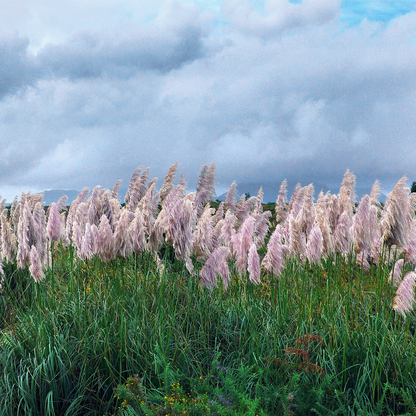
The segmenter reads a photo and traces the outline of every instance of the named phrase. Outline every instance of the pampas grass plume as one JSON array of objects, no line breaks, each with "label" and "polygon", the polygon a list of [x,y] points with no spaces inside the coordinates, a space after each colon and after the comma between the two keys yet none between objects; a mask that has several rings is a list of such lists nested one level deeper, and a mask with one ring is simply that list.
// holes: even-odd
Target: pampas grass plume
[{"label": "pampas grass plume", "polygon": [[250,248],[248,255],[248,265],[247,269],[249,273],[249,277],[251,282],[255,284],[259,284],[260,282],[260,261],[256,246],[253,242]]},{"label": "pampas grass plume", "polygon": [[178,162],[175,163],[175,164],[170,167],[166,175],[163,183],[159,193],[160,193],[160,198],[162,202],[163,202],[166,197],[173,188],[173,184],[178,166]]},{"label": "pampas grass plume", "polygon": [[277,276],[279,276],[284,266],[284,259],[282,245],[282,226],[278,225],[273,233],[270,238],[267,248],[267,252],[261,264],[264,269],[272,273]]},{"label": "pampas grass plume", "polygon": [[412,217],[414,216],[414,212],[412,212],[408,195],[409,193],[409,189],[406,184],[407,179],[404,175],[398,182],[391,193],[388,196],[384,208],[380,225],[382,233],[383,239],[389,246],[396,245],[403,247],[407,244]]},{"label": "pampas grass plume", "polygon": [[404,316],[413,309],[415,301],[414,294],[414,289],[416,281],[416,272],[408,272],[400,283],[396,292],[396,297],[394,298],[394,302],[393,309],[400,313]]},{"label": "pampas grass plume", "polygon": [[287,180],[285,179],[282,183],[280,187],[278,196],[276,202],[275,208],[276,216],[276,220],[277,224],[282,224],[285,222],[287,215]]},{"label": "pampas grass plume", "polygon": [[389,275],[389,277],[388,282],[393,284],[394,288],[398,286],[401,280],[402,271],[404,263],[404,259],[400,259],[398,260],[397,260],[392,269]]},{"label": "pampas grass plume", "polygon": [[227,264],[227,260],[229,253],[228,248],[222,246],[215,249],[205,263],[199,275],[200,280],[199,281],[200,285],[209,287],[217,285],[217,275],[219,274],[223,282],[224,288],[227,289],[230,280],[229,273],[229,269]]},{"label": "pampas grass plume", "polygon": [[234,213],[236,209],[236,201],[237,189],[237,185],[235,181],[233,181],[231,185],[230,185],[226,194],[225,203],[225,207],[226,211],[230,211]]},{"label": "pampas grass plume", "polygon": [[38,282],[44,279],[45,277],[42,266],[42,263],[38,252],[35,246],[32,246],[30,252],[30,262],[29,271],[35,282]]},{"label": "pampas grass plume", "polygon": [[62,218],[59,213],[58,205],[56,203],[52,203],[50,206],[50,210],[47,227],[47,233],[50,241],[55,241],[59,242],[61,237],[61,234]]},{"label": "pampas grass plume", "polygon": [[319,264],[322,256],[323,246],[323,238],[322,233],[318,225],[316,223],[311,230],[308,237],[307,248],[307,257],[310,263],[315,264]]}]

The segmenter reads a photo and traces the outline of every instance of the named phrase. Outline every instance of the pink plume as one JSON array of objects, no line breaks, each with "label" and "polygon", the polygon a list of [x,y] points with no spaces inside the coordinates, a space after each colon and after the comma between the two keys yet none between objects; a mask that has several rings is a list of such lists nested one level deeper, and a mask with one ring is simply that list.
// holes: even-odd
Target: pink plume
[{"label": "pink plume", "polygon": [[202,170],[197,184],[197,192],[195,198],[195,206],[197,213],[198,218],[202,213],[205,205],[210,202],[215,195],[215,171],[216,167],[214,162],[209,168],[205,165]]},{"label": "pink plume", "polygon": [[121,211],[121,215],[114,232],[114,246],[116,251],[116,255],[121,257],[126,258],[131,254],[133,249],[133,245],[129,231],[130,224],[135,215],[128,210],[129,209],[124,209]]},{"label": "pink plume", "polygon": [[0,215],[1,225],[1,240],[2,254],[2,258],[4,258],[9,262],[14,263],[17,252],[17,243],[15,234],[12,232],[10,220],[9,222],[4,215]]},{"label": "pink plume", "polygon": [[133,249],[134,253],[139,254],[146,248],[146,242],[145,233],[144,220],[143,216],[139,210],[136,210],[135,216],[130,226],[130,231],[133,244]]},{"label": "pink plume", "polygon": [[193,235],[194,247],[194,251],[196,254],[198,259],[202,260],[206,260],[209,256],[213,249],[213,245],[214,219],[213,215],[215,211],[214,208],[210,208],[209,204],[207,204],[202,214],[197,223],[195,231]]},{"label": "pink plume", "polygon": [[130,211],[134,212],[138,204],[143,197],[146,193],[147,189],[146,183],[148,180],[150,168],[147,168],[140,177],[136,180],[131,188],[129,196],[129,203],[126,202],[126,206]]},{"label": "pink plume", "polygon": [[255,284],[259,284],[260,282],[260,261],[258,253],[255,244],[253,243],[250,248],[248,255],[248,267],[247,269],[249,273],[249,277],[251,282]]},{"label": "pink plume", "polygon": [[270,223],[269,222],[269,217],[272,215],[270,211],[266,211],[262,213],[252,214],[255,220],[254,223],[254,242],[258,250],[264,243],[265,237],[268,231]]},{"label": "pink plume", "polygon": [[318,225],[316,223],[313,228],[312,228],[308,237],[307,248],[307,257],[310,263],[315,264],[319,264],[321,260],[323,248],[323,240],[322,233]]},{"label": "pink plume", "polygon": [[27,204],[24,204],[21,213],[22,214],[18,224],[18,241],[17,264],[19,268],[24,268],[28,265],[30,258],[29,259],[30,253],[29,224],[29,215],[30,213]]},{"label": "pink plume", "polygon": [[67,195],[64,195],[60,197],[57,202],[57,206],[58,212],[60,212],[64,210],[66,211],[67,209],[67,202],[68,198]]},{"label": "pink plume", "polygon": [[135,183],[139,177],[141,172],[142,167],[138,167],[134,172],[130,180],[126,194],[124,200],[127,206],[130,202],[130,197]]},{"label": "pink plume", "polygon": [[79,251],[78,252],[78,256],[83,259],[85,260],[86,259],[90,260],[93,256],[95,251],[95,245],[94,236],[89,223],[87,223],[86,226],[85,232],[82,238],[81,246],[81,250]]},{"label": "pink plume", "polygon": [[396,245],[402,247],[406,246],[409,236],[408,230],[410,229],[412,219],[414,216],[413,208],[410,206],[408,194],[409,194],[409,189],[406,185],[406,176],[403,176],[398,182],[393,190],[387,197],[384,208],[380,225],[383,239],[389,246]]},{"label": "pink plume", "polygon": [[301,231],[306,235],[308,235],[315,221],[315,208],[313,200],[313,195],[314,189],[313,184],[311,184],[304,188],[303,204],[299,212],[299,221],[298,225]]},{"label": "pink plume", "polygon": [[370,250],[372,242],[371,224],[370,217],[370,198],[368,195],[364,195],[361,200],[358,206],[357,211],[353,218],[353,223],[351,232],[354,245],[354,247],[357,253]]},{"label": "pink plume", "polygon": [[231,185],[229,187],[226,195],[225,202],[225,207],[226,211],[230,210],[233,214],[234,213],[236,209],[236,201],[237,189],[237,185],[235,181],[233,181]]},{"label": "pink plume", "polygon": [[101,219],[98,231],[98,237],[96,243],[97,249],[97,253],[99,256],[102,261],[114,259],[114,252],[113,235],[109,221],[107,217],[104,214]]},{"label": "pink plume", "polygon": [[37,251],[35,246],[32,246],[30,252],[30,262],[29,271],[35,282],[38,282],[44,279],[45,277],[42,266],[42,263],[39,255]]},{"label": "pink plume", "polygon": [[301,219],[300,217],[301,213],[298,214],[297,219],[291,214],[296,211],[294,209],[289,215],[289,222],[290,244],[290,252],[293,256],[298,255],[303,262],[307,256],[306,242],[306,238],[305,234],[301,231],[300,224]]},{"label": "pink plume", "polygon": [[344,175],[339,195],[339,206],[340,216],[344,212],[346,212],[352,217],[355,204],[355,176],[347,169]]},{"label": "pink plume", "polygon": [[219,205],[214,217],[214,224],[216,224],[224,218],[224,202],[221,202]]},{"label": "pink plume", "polygon": [[50,241],[55,241],[59,242],[61,238],[61,234],[62,218],[59,213],[58,209],[58,205],[56,203],[52,203],[50,206],[50,211],[47,226],[47,233]]},{"label": "pink plume", "polygon": [[398,260],[397,260],[392,269],[389,276],[388,282],[393,284],[394,288],[395,286],[396,288],[401,280],[402,271],[404,263],[404,259],[400,259]]},{"label": "pink plume", "polygon": [[332,233],[328,217],[328,209],[326,203],[326,199],[322,191],[321,191],[318,197],[315,210],[316,214],[316,221],[321,231],[323,240],[323,250],[322,254],[324,258],[331,254],[334,250],[334,246]]},{"label": "pink plume", "polygon": [[287,180],[285,179],[282,183],[280,187],[278,196],[276,202],[275,208],[276,214],[276,222],[279,224],[283,224],[285,221],[287,217],[288,212],[287,199]]},{"label": "pink plume", "polygon": [[119,198],[118,194],[122,180],[121,179],[117,181],[113,188],[111,192],[111,198],[113,199],[117,199]]},{"label": "pink plume", "polygon": [[414,294],[414,289],[416,281],[416,272],[408,272],[400,283],[396,292],[396,296],[394,299],[394,304],[393,309],[400,313],[404,316],[413,309],[415,301]]},{"label": "pink plume", "polygon": [[335,242],[337,249],[340,253],[345,254],[351,250],[352,246],[352,239],[350,230],[352,225],[352,218],[350,212],[346,209],[341,215],[335,231]]},{"label": "pink plume", "polygon": [[170,167],[167,174],[166,175],[163,183],[159,193],[161,201],[163,202],[166,197],[173,188],[173,184],[178,166],[178,162],[175,163],[175,164]]},{"label": "pink plume", "polygon": [[199,275],[199,282],[201,286],[206,286],[208,287],[217,285],[217,275],[220,274],[225,290],[228,288],[229,280],[230,280],[229,273],[229,269],[227,264],[227,260],[229,253],[227,247],[219,247],[213,251],[210,256],[205,263]]},{"label": "pink plume", "polygon": [[262,186],[261,186],[258,192],[257,196],[255,200],[254,207],[254,213],[257,214],[261,213],[263,211],[262,204],[264,194]]},{"label": "pink plume", "polygon": [[234,238],[233,242],[233,246],[236,251],[237,257],[237,270],[240,275],[241,276],[247,268],[248,255],[250,248],[253,244],[254,222],[254,217],[250,215],[246,220],[241,227],[240,231],[238,233]]},{"label": "pink plume", "polygon": [[284,256],[282,246],[282,234],[283,230],[281,225],[278,225],[273,233],[270,238],[267,249],[267,252],[261,264],[263,268],[277,276],[279,276],[284,266]]}]

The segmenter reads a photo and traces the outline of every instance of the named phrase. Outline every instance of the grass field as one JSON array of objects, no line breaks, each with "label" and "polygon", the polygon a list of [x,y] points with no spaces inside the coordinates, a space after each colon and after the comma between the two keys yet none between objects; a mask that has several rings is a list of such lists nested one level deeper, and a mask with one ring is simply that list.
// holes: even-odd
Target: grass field
[{"label": "grass field", "polygon": [[258,286],[237,277],[234,272],[227,292],[221,286],[210,289],[199,287],[196,277],[189,275],[183,263],[174,259],[173,250],[166,246],[164,273],[160,275],[151,255],[145,254],[104,263],[97,259],[75,262],[71,250],[57,247],[54,268],[47,271],[46,279],[36,285],[27,270],[18,270],[14,264],[4,264],[5,276],[1,304],[2,311],[0,405],[3,415],[205,415],[275,415],[414,414],[416,393],[415,344],[414,340],[415,320],[413,313],[404,318],[392,309],[394,291],[388,281],[389,266],[373,266],[367,273],[353,260],[337,256],[314,266],[292,260],[278,279],[265,275]]}]

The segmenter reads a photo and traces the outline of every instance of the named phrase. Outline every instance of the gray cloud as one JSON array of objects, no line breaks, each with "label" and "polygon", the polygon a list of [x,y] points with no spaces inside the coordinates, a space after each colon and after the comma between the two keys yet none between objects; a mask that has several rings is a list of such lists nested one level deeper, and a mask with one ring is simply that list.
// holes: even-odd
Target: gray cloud
[{"label": "gray cloud", "polygon": [[127,78],[135,75],[138,71],[155,70],[166,72],[180,68],[185,64],[202,57],[204,54],[201,29],[197,22],[185,22],[184,26],[175,28],[175,30],[164,30],[149,28],[143,31],[129,34],[81,33],[73,38],[63,45],[51,45],[44,48],[39,54],[39,59],[43,67],[55,77],[67,77],[71,79],[88,78],[96,78],[101,76]]},{"label": "gray cloud", "polygon": [[217,162],[219,192],[232,182],[273,184],[286,178],[293,182],[316,182],[337,189],[347,168],[356,173],[359,186],[370,186],[378,178],[387,190],[405,173],[416,181],[416,169],[414,165],[416,72],[416,13],[409,13],[386,24],[366,21],[355,27],[347,27],[337,19],[337,2],[308,2],[302,5],[288,5],[279,21],[273,21],[264,33],[260,31],[264,17],[259,13],[255,19],[237,10],[235,4],[226,3],[222,16],[229,16],[230,24],[210,25],[210,18],[195,7],[187,8],[177,3],[139,29],[119,31],[82,32],[63,43],[43,47],[35,57],[28,53],[28,40],[16,36],[0,43],[8,45],[0,69],[0,74],[7,73],[7,65],[15,67],[13,87],[6,87],[0,102],[0,183],[25,189],[64,188],[77,189],[98,184],[110,187],[121,177],[126,183],[137,165],[150,166],[152,174],[162,180],[170,165],[178,161],[180,170],[192,187],[203,164]]},{"label": "gray cloud", "polygon": [[17,33],[12,35],[0,37],[0,98],[5,95],[14,93],[23,87],[34,84],[39,75],[39,69],[34,59],[28,55],[27,50],[29,39],[19,37]]}]

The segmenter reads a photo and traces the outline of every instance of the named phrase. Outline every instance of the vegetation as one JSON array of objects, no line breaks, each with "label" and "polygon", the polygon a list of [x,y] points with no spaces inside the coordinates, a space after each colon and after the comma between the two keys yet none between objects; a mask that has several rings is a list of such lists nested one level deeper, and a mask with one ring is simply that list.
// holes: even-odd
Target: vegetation
[{"label": "vegetation", "polygon": [[[320,210],[331,207],[332,195],[309,205],[310,187],[299,188],[289,204],[277,202],[272,215],[267,214],[259,196],[246,200],[243,194],[240,204],[249,204],[246,212],[229,198],[225,212],[205,206],[208,191],[198,206],[198,195],[173,197],[176,189],[165,180],[157,199],[147,185],[140,199],[131,193],[124,206],[103,203],[111,193],[95,190],[86,202],[77,201],[66,213],[61,203],[51,206],[44,222],[37,207],[39,197],[26,195],[2,219],[3,278],[0,299],[0,310],[3,318],[0,324],[0,415],[104,415],[108,416],[161,415],[395,415],[416,414],[416,393],[414,287],[412,200],[402,179],[381,209],[373,193],[354,208],[354,197],[345,190],[353,185],[348,172],[337,200],[341,205],[333,233],[317,232],[326,226]],[[163,224],[159,245],[151,241],[158,224]],[[376,223],[364,222],[373,206],[377,208]],[[227,242],[227,220],[232,217],[231,239]],[[339,232],[349,218],[352,222],[348,232]],[[186,212],[196,214],[185,222],[179,222]],[[191,246],[178,237],[189,235],[190,222]],[[108,224],[111,232],[108,240],[101,239]],[[182,235],[176,234],[175,221],[180,223]],[[220,223],[223,232],[210,234]],[[263,236],[261,224],[265,217],[267,226]],[[201,237],[210,235],[211,246]],[[210,186],[202,183],[199,193]],[[301,225],[305,216],[308,226]]]}]

